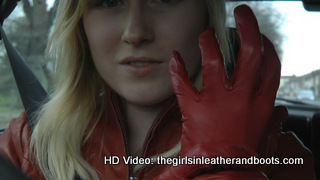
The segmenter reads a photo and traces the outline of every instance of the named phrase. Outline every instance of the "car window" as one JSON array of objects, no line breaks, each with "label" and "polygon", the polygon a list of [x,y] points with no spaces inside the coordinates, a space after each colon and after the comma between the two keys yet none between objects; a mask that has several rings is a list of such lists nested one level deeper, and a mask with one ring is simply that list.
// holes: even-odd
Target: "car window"
[{"label": "car window", "polygon": [[320,11],[306,11],[301,1],[282,1],[262,2],[242,1],[240,2],[228,2],[227,11],[229,15],[228,22],[231,26],[234,26],[234,22],[232,13],[232,9],[239,4],[247,4],[252,8],[256,15],[258,20],[261,32],[267,36],[273,43],[277,51],[282,64],[282,73],[280,86],[277,97],[290,100],[295,100],[320,106],[320,61],[319,47],[318,43],[320,42]]},{"label": "car window", "polygon": [[[235,6],[245,3],[251,6],[257,17],[262,33],[269,37],[274,44],[281,60],[282,66],[282,74],[278,97],[293,100],[302,101],[320,106],[320,56],[318,43],[320,42],[320,12],[309,12],[304,9],[302,3],[297,1],[292,2],[288,1],[270,2],[244,2],[228,2],[227,6],[228,18],[228,25],[234,26],[232,11]],[[13,44],[19,51],[46,89],[50,89],[52,82],[50,82],[52,61],[43,58],[44,51],[47,40],[47,36],[50,31],[54,14],[51,8],[53,5],[53,1],[39,7],[33,7],[32,3],[27,6],[23,7],[23,1],[19,1],[18,6],[6,21],[3,26],[9,38]],[[6,128],[11,119],[18,116],[23,110],[23,108],[17,88],[2,41],[0,43],[0,129]],[[31,10],[38,15],[36,20],[31,21],[27,10]]]},{"label": "car window", "polygon": [[[2,39],[0,42],[0,129],[4,129],[9,125],[9,121],[13,118],[18,116],[21,112],[23,108],[15,82],[5,49]],[[18,39],[12,38],[13,33],[17,32],[16,22],[19,21],[21,15],[18,15],[16,9],[6,20],[3,25],[3,28],[7,34],[8,38],[12,39],[12,42],[15,47],[17,47]],[[25,24],[23,21],[20,22]],[[21,7],[20,10],[21,13]]]},{"label": "car window", "polygon": [[[51,66],[52,64],[50,60],[44,58],[44,53],[48,35],[51,29],[51,26],[54,13],[50,11],[50,7],[46,7],[46,4],[42,5],[33,6],[33,4],[23,4],[29,2],[29,1],[22,2],[20,1],[15,9],[5,21],[3,25],[3,28],[14,47],[18,50],[20,54],[40,81],[43,86],[48,90],[51,85]],[[8,126],[11,119],[19,116],[24,109],[20,97],[15,81],[4,46],[3,41],[0,41],[0,129],[4,129]]]}]

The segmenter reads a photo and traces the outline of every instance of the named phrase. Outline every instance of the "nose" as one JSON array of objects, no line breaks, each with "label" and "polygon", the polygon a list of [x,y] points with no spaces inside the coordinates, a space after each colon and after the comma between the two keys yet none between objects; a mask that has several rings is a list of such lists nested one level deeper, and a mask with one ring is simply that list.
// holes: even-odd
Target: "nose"
[{"label": "nose", "polygon": [[132,8],[129,12],[125,21],[124,30],[122,36],[122,41],[123,41],[128,44],[136,47],[146,43],[152,42],[154,38],[152,27],[150,23],[151,23],[146,14],[141,8]]}]

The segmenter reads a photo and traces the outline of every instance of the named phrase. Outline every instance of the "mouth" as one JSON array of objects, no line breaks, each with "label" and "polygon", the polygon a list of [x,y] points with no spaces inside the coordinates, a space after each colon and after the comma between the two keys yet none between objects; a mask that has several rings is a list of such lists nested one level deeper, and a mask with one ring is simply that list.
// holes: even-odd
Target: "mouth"
[{"label": "mouth", "polygon": [[129,57],[124,59],[119,63],[123,65],[141,66],[147,66],[153,64],[159,64],[163,62],[163,61],[150,58],[146,57]]},{"label": "mouth", "polygon": [[151,65],[156,63],[160,63],[158,62],[130,62],[126,64],[129,64],[127,65],[138,66],[146,66]]},{"label": "mouth", "polygon": [[152,74],[156,72],[160,67],[160,66],[164,61],[154,59],[145,57],[141,57],[137,58],[133,57],[129,57],[124,59],[119,63],[125,68],[126,72],[130,73],[132,75],[140,77],[147,76]]}]

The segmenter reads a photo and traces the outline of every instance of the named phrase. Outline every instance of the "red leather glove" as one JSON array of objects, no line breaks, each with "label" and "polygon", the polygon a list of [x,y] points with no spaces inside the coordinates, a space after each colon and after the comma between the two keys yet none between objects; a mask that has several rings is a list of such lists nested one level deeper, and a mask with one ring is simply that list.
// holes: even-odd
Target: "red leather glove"
[{"label": "red leather glove", "polygon": [[[202,54],[203,84],[203,90],[199,92],[192,86],[179,53],[174,52],[170,63],[171,83],[174,91],[177,97],[182,116],[181,156],[212,157],[221,156],[225,158],[230,157],[247,157],[254,156],[258,157],[258,150],[262,150],[265,156],[267,150],[266,135],[269,133],[267,127],[274,125],[275,121],[280,121],[276,118],[270,119],[273,109],[280,78],[280,61],[272,44],[268,39],[261,35],[258,26],[257,21],[251,9],[245,5],[235,8],[236,29],[240,42],[240,48],[234,73],[231,79],[228,79],[225,70],[223,57],[220,51],[220,46],[216,39],[214,30],[211,28],[201,34],[199,41]],[[212,172],[213,166],[216,176],[209,178],[224,179],[267,179],[263,172],[259,169],[251,166],[215,165],[180,165],[177,167],[173,167],[155,179],[176,179],[193,178],[204,172]]]}]

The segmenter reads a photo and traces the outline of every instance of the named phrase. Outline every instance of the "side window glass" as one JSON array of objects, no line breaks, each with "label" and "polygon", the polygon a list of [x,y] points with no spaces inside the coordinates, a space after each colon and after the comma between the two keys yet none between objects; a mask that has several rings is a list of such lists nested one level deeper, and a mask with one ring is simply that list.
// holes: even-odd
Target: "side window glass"
[{"label": "side window glass", "polygon": [[295,1],[293,2],[284,1],[268,2],[257,2],[244,1],[240,2],[227,2],[227,9],[228,17],[227,22],[230,26],[234,26],[233,10],[237,5],[244,4],[248,4],[253,10],[258,20],[261,32],[267,36],[273,43],[277,51],[282,64],[282,74],[280,86],[277,97],[285,100],[296,101],[302,101],[305,103],[314,104],[320,107],[320,65],[319,61],[320,57],[318,48],[319,48],[318,42],[320,41],[320,12],[311,12],[304,9],[302,2]]},{"label": "side window glass", "polygon": [[[44,54],[48,36],[52,28],[53,20],[55,13],[54,8],[58,5],[52,0],[45,3],[42,1],[33,1],[33,3],[29,1],[19,1],[17,7],[5,21],[3,25],[3,28],[14,47],[18,50],[21,55],[40,81],[44,88],[48,89],[52,86],[51,82],[52,72],[52,61],[44,58]],[[3,41],[0,41],[0,130],[6,129],[11,119],[19,116],[20,113],[24,110],[17,87],[13,75],[5,49]]]}]

